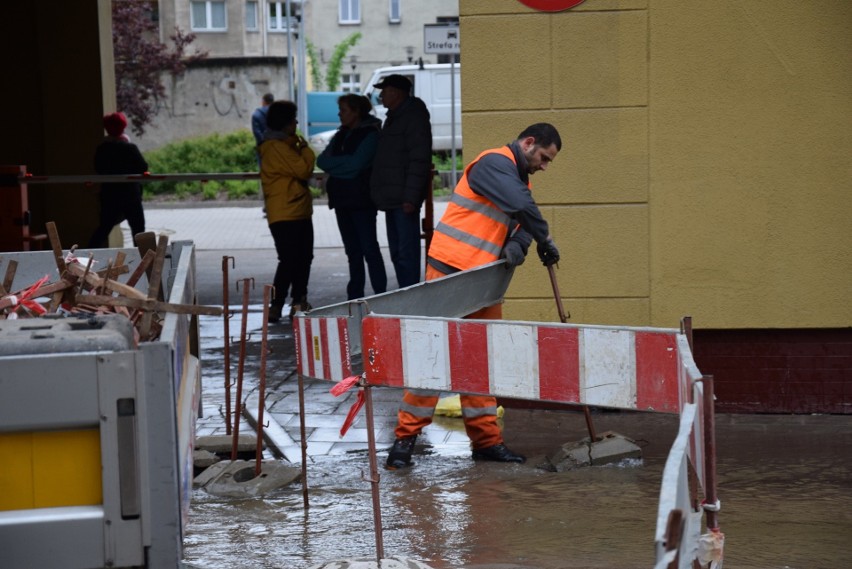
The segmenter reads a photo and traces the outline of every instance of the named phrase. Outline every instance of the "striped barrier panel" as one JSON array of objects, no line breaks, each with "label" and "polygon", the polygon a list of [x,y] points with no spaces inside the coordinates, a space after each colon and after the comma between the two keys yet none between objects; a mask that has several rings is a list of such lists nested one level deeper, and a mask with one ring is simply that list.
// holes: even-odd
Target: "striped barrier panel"
[{"label": "striped barrier panel", "polygon": [[294,321],[294,333],[296,349],[297,367],[299,374],[308,377],[332,381],[339,381],[353,374],[351,361],[350,340],[348,327],[350,318],[339,316],[337,317],[297,317]]},{"label": "striped barrier panel", "polygon": [[370,384],[438,391],[482,394],[523,399],[673,413],[679,412],[681,395],[678,367],[677,330],[667,329],[585,326],[510,321],[372,316],[363,319],[362,349],[367,380]]},{"label": "striped barrier panel", "polygon": [[[656,568],[676,567],[687,569],[697,557],[713,561],[710,567],[721,567],[725,536],[716,528],[701,536],[703,509],[709,511],[718,505],[694,507],[708,483],[705,429],[713,430],[705,415],[705,391],[685,335],[674,329],[600,326],[368,314],[359,316],[361,327],[356,349],[351,349],[349,326],[358,326],[352,317],[313,317],[309,313],[295,318],[295,334],[300,375],[337,382],[353,375],[352,351],[363,354],[364,375],[369,385],[493,395],[513,398],[680,414],[680,427],[664,468],[655,532]],[[670,543],[673,520],[681,520],[675,543]],[[690,479],[697,481],[697,489],[691,488]]]}]

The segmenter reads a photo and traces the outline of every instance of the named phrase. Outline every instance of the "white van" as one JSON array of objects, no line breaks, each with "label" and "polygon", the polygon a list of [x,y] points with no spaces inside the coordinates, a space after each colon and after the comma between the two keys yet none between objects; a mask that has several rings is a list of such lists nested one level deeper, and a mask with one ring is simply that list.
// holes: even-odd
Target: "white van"
[{"label": "white van", "polygon": [[[387,111],[381,104],[378,98],[380,91],[373,87],[385,77],[395,73],[406,77],[413,83],[413,95],[423,100],[430,112],[433,140],[433,151],[450,151],[452,147],[452,124],[451,109],[455,109],[455,129],[456,151],[462,150],[460,82],[460,64],[454,65],[454,97],[451,88],[451,64],[430,64],[383,67],[375,70],[362,93],[373,101],[373,114],[384,121]],[[314,150],[318,153],[325,148],[336,131],[332,130],[319,133],[311,137],[309,141]]]}]

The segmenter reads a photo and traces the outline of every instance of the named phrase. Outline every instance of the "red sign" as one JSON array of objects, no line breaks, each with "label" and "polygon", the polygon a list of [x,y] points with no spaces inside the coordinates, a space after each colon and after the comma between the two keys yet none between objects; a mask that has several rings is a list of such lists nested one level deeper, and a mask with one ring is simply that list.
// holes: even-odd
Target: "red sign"
[{"label": "red sign", "polygon": [[582,0],[518,0],[523,4],[529,7],[540,11],[553,12],[563,11],[575,7],[584,1]]}]

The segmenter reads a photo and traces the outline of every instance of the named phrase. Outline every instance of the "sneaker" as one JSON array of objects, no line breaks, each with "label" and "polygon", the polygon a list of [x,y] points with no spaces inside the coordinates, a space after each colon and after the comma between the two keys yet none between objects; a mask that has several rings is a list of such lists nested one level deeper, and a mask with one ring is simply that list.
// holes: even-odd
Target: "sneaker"
[{"label": "sneaker", "polygon": [[512,451],[503,444],[497,444],[492,446],[473,450],[472,457],[475,460],[486,460],[500,462],[507,462],[524,463],[527,458]]},{"label": "sneaker", "polygon": [[397,438],[394,443],[389,452],[386,464],[387,468],[393,470],[406,467],[411,465],[411,458],[417,435],[403,438]]},{"label": "sneaker", "polygon": [[275,304],[271,304],[269,308],[268,315],[268,322],[272,323],[276,323],[280,321],[282,314],[283,306]]},{"label": "sneaker", "polygon": [[289,315],[290,320],[292,320],[297,312],[306,312],[312,309],[312,307],[307,301],[304,297],[298,302],[294,302],[291,306],[290,310]]}]

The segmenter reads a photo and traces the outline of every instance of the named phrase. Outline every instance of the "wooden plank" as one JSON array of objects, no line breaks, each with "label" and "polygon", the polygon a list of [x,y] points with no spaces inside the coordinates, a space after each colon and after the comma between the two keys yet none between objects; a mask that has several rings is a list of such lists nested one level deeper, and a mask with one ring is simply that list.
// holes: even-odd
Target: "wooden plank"
[{"label": "wooden plank", "polygon": [[[33,299],[69,289],[73,287],[74,283],[62,280],[57,282],[45,285],[35,290],[31,296]],[[0,309],[8,308],[15,305],[8,296],[5,298],[0,299]]]},{"label": "wooden plank", "polygon": [[59,272],[60,279],[65,274],[66,270],[66,265],[62,251],[62,246],[59,237],[58,231],[55,222],[46,222],[46,228],[51,245],[56,265]]},{"label": "wooden plank", "polygon": [[200,315],[221,316],[223,312],[223,308],[210,306],[166,303],[152,299],[142,299],[119,297],[115,297],[100,295],[87,295],[77,294],[76,298],[77,304],[119,306],[148,311],[177,313],[182,314]]},{"label": "wooden plank", "polygon": [[156,256],[155,251],[148,249],[142,258],[140,263],[128,279],[126,283],[129,286],[135,286],[137,282],[141,279],[142,274],[147,272],[153,261]]},{"label": "wooden plank", "polygon": [[16,260],[9,260],[5,275],[3,281],[3,287],[7,290],[12,290],[12,287],[17,269],[18,263]]},{"label": "wooden plank", "polygon": [[[127,285],[110,279],[105,286],[109,290],[130,298],[147,298],[146,294],[139,290]],[[102,286],[104,281],[94,273],[88,273],[85,277],[85,283],[95,289]],[[67,272],[72,275],[82,279],[86,269],[81,265],[73,263],[67,265]]]},{"label": "wooden plank", "polygon": [[[152,269],[149,278],[147,299],[151,300],[157,300],[160,293],[160,287],[168,239],[167,235],[161,235],[158,241],[156,255],[152,265]],[[151,311],[146,311],[142,317],[139,330],[141,339],[146,341],[150,332],[152,315]]]}]

